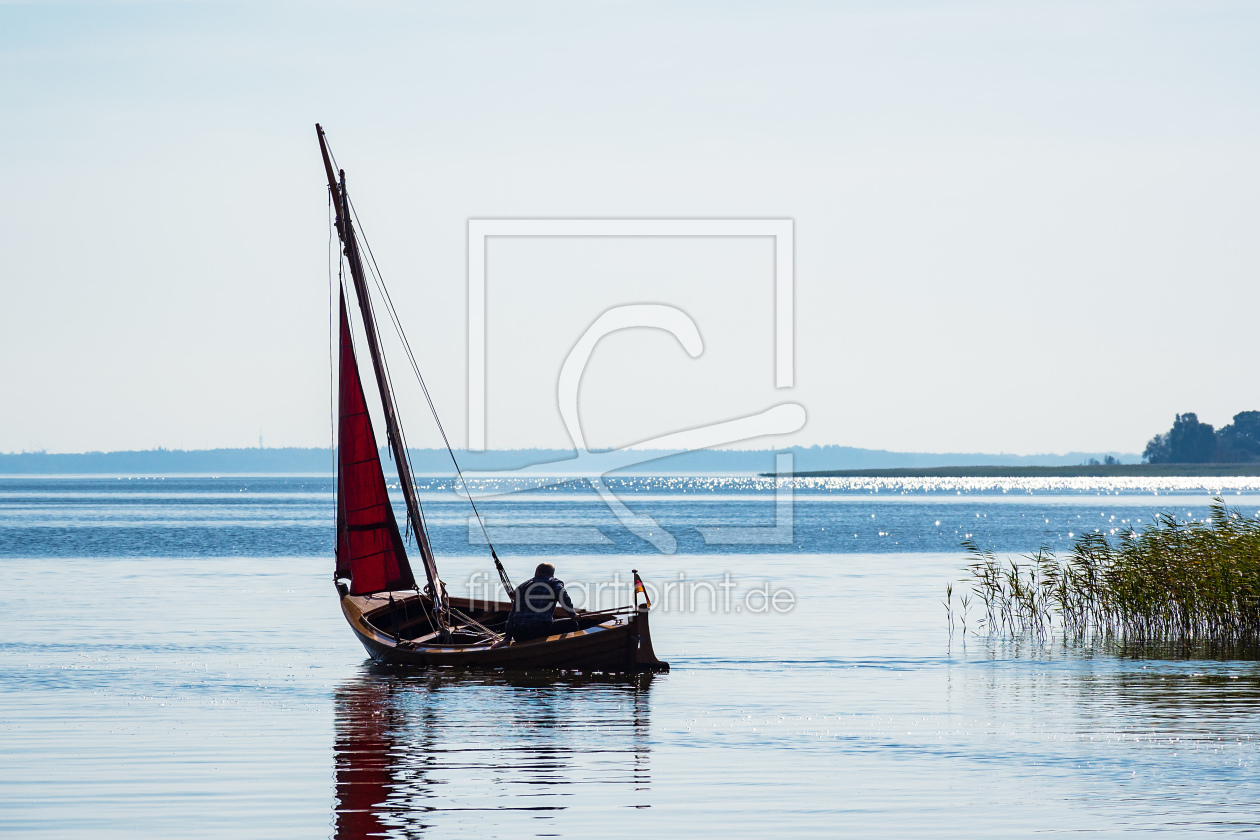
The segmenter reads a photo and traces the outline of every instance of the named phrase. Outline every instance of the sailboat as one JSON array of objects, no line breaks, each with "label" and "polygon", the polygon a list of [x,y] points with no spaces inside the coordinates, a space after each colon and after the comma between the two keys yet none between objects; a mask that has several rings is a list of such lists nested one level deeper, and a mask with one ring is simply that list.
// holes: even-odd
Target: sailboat
[{"label": "sailboat", "polygon": [[[408,452],[379,335],[344,170],[335,168],[323,128],[316,125],[335,221],[380,400],[388,445],[406,508],[406,533],[414,539],[427,584],[421,589],[408,560],[407,545],[391,504],[355,351],[345,284],[340,284],[337,393],[336,558],[334,580],[346,620],[371,657],[379,662],[422,666],[536,671],[557,670],[609,673],[667,671],[669,666],[654,655],[649,625],[649,600],[636,570],[633,604],[612,610],[578,611],[578,619],[559,624],[565,631],[530,641],[509,642],[503,638],[515,591],[482,523],[486,544],[509,602],[472,600],[450,596],[441,580],[413,477]],[[442,426],[382,283],[378,286],[441,432]],[[442,432],[460,481],[463,477],[446,435]],[[464,489],[479,522],[481,517],[465,484]],[[381,282],[372,260],[374,281]]]}]

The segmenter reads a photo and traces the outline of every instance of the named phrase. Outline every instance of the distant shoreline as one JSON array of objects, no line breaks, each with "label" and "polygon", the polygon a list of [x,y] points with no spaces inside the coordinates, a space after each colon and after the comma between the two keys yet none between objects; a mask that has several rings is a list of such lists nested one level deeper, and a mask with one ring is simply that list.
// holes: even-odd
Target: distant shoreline
[{"label": "distant shoreline", "polygon": [[[1241,464],[1132,464],[1083,466],[958,466],[927,468],[908,468],[798,471],[796,477],[912,478],[917,477],[1008,477],[1012,478],[1035,477],[1124,477],[1128,476],[1183,477],[1260,476],[1260,463]],[[761,473],[768,477],[774,473]]]},{"label": "distant shoreline", "polygon": [[[981,453],[908,453],[830,445],[753,450],[700,450],[691,452],[634,450],[631,454],[638,463],[616,470],[614,474],[751,475],[775,470],[777,454],[792,455],[792,468],[799,474],[809,471],[907,470],[1068,467],[1112,456],[1131,463],[1139,459],[1135,454],[1080,452],[1018,456]],[[26,452],[0,454],[0,475],[186,475],[331,474],[335,467],[330,448],[289,448],[153,450],[69,453]],[[541,466],[557,474],[571,474],[577,452],[560,449],[521,449],[474,452],[456,450],[461,468],[470,472],[501,472]],[[410,453],[415,473],[444,474],[453,472],[449,454],[443,449],[413,449]],[[382,449],[381,460],[388,463],[391,454]],[[588,472],[596,463],[583,465]]]}]

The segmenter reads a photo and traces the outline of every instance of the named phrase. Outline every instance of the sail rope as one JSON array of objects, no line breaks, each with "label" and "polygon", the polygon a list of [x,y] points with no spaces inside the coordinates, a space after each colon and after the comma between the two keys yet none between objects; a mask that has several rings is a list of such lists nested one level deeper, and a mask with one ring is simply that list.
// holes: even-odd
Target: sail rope
[{"label": "sail rope", "polygon": [[[332,472],[334,485],[333,500],[334,520],[336,520],[337,510],[338,448],[337,420],[338,412],[338,387],[335,357],[337,340],[334,313],[332,264],[335,245],[335,218],[331,192],[329,192],[328,203],[329,240],[328,247],[329,341],[330,397],[330,428]],[[337,288],[341,288],[344,259],[337,248],[338,260],[338,277]],[[339,551],[339,546],[334,545],[334,552]],[[338,576],[335,569],[334,579]]]},{"label": "sail rope", "polygon": [[454,607],[450,607],[452,614],[478,630],[491,639],[497,641],[503,638],[503,634],[496,633],[481,623]]},{"label": "sail rope", "polygon": [[[418,490],[414,482],[414,469],[410,457],[410,450],[402,423],[401,417],[395,417],[395,427],[407,461],[408,472],[412,477],[412,492],[418,496]],[[379,357],[385,376],[387,388],[393,401],[397,406],[397,393],[393,383],[388,359],[383,352]],[[420,520],[420,525],[427,530],[428,526],[422,505],[417,498],[416,503]],[[373,303],[369,295],[367,300],[369,317],[376,321]],[[358,237],[366,247],[366,238],[361,228],[358,232]],[[407,524],[407,533],[411,532],[411,523],[408,517]],[[391,460],[393,456],[392,448],[386,447]],[[380,286],[380,280],[373,274],[374,281]]]},{"label": "sail rope", "polygon": [[[396,434],[406,463],[412,497],[415,502],[415,513],[419,521],[413,525],[409,515],[406,519],[405,536],[414,537],[419,548],[421,539],[429,530],[423,506],[420,502],[414,478],[414,467],[411,461],[410,452],[401,418],[395,415],[392,433],[387,427],[387,433]],[[432,583],[426,587],[432,600],[434,620],[443,636],[448,632],[449,596],[440,577],[434,573]],[[397,395],[387,357],[382,351],[379,357],[385,380],[385,386],[393,404],[397,406]],[[373,301],[369,295],[366,299],[366,316],[376,323]],[[366,238],[360,228],[358,237],[366,247]],[[413,585],[419,597],[421,591],[413,575]],[[373,279],[380,288],[380,280],[374,273]],[[388,450],[392,459],[393,451],[392,440]],[[343,190],[343,198],[348,205],[349,201]],[[416,533],[416,528],[420,528],[422,533]]]},{"label": "sail rope", "polygon": [[[509,599],[514,599],[514,589],[488,535],[488,531],[474,500],[439,416],[431,395],[402,326],[391,297],[382,277],[363,226],[352,200],[347,199],[365,249],[369,257],[369,270],[385,303],[392,324],[399,337],[453,465],[488,546],[497,571]],[[409,449],[404,448],[410,461]]]},{"label": "sail rope", "polygon": [[[487,544],[499,578],[510,601],[514,601],[515,591],[489,536],[485,523],[475,503],[429,391],[381,273],[360,218],[350,196],[342,194],[358,228],[359,237],[369,257],[369,270],[385,304],[392,324],[399,337],[434,420]],[[400,417],[396,425],[412,481],[412,489],[415,494],[414,470]],[[444,583],[439,577],[437,582],[442,591],[431,593],[436,605],[441,604],[446,610],[450,610]],[[387,360],[382,353],[382,360],[387,386],[391,395],[395,394]],[[416,504],[422,528],[428,529],[423,509],[417,497]],[[326,148],[335,168],[340,170],[334,154],[325,137]],[[407,523],[409,530],[411,525],[409,517]]]},{"label": "sail rope", "polygon": [[[446,632],[447,621],[443,614],[449,610],[449,601],[444,582],[434,574],[434,586],[429,588],[434,610],[434,622],[442,632]],[[395,416],[394,427],[406,458],[409,476],[415,476],[400,417]],[[382,352],[379,359],[390,400],[397,406],[397,399],[387,359]],[[416,514],[419,521],[419,527],[427,532],[427,523],[424,516],[423,507],[419,501],[417,488],[413,477],[410,482],[411,496],[415,501]],[[345,292],[344,284],[345,256],[344,247],[339,255],[339,286],[344,296]],[[405,539],[414,535],[418,546],[420,537],[415,535],[411,516],[404,517],[405,527]],[[374,308],[369,294],[366,299],[365,318],[375,322]],[[334,153],[324,137],[324,146],[334,167],[339,170]],[[413,586],[419,599],[421,592],[413,574]],[[343,186],[340,196],[342,202],[349,203]],[[392,439],[386,451],[393,459]],[[334,198],[330,190],[329,201],[331,206]],[[351,222],[347,217],[346,224],[350,229]],[[387,422],[387,435],[390,430]]]}]

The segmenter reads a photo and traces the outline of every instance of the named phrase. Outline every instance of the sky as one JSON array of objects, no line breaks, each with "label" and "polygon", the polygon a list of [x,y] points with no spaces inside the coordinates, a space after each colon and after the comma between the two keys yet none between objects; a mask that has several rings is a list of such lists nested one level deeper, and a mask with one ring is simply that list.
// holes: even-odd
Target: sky
[{"label": "sky", "polygon": [[[739,446],[835,444],[906,451],[1135,452],[1185,410],[1219,426],[1240,410],[1260,409],[1255,323],[1260,294],[1260,6],[1246,2],[1004,2],[202,3],[0,3],[0,159],[5,167],[0,215],[0,452],[327,445],[329,441],[329,206],[313,125],[323,123],[406,331],[453,444],[469,442],[469,219],[791,219],[794,385],[775,385],[775,239],[764,237],[491,237],[485,246],[485,444],[493,448],[570,446],[556,396],[567,353],[605,310],[630,304],[661,304],[686,312],[704,341],[694,359],[667,331],[639,328],[607,335],[593,351],[577,396],[584,436],[591,447],[623,446],[796,403],[808,420],[796,433],[732,442]],[[395,343],[387,344],[412,446],[441,445]]]}]

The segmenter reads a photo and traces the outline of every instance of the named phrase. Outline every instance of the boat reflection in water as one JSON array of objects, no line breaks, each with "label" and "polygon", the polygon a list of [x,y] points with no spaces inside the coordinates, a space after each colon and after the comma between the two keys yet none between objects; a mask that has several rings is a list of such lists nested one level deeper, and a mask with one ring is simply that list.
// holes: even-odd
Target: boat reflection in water
[{"label": "boat reflection in water", "polygon": [[335,695],[335,837],[341,840],[370,837],[414,837],[457,820],[463,829],[475,824],[513,829],[512,834],[534,834],[522,820],[560,820],[578,793],[588,819],[607,808],[645,807],[650,788],[648,712],[652,675],[566,676],[418,671],[365,665],[358,676],[342,685]]}]

